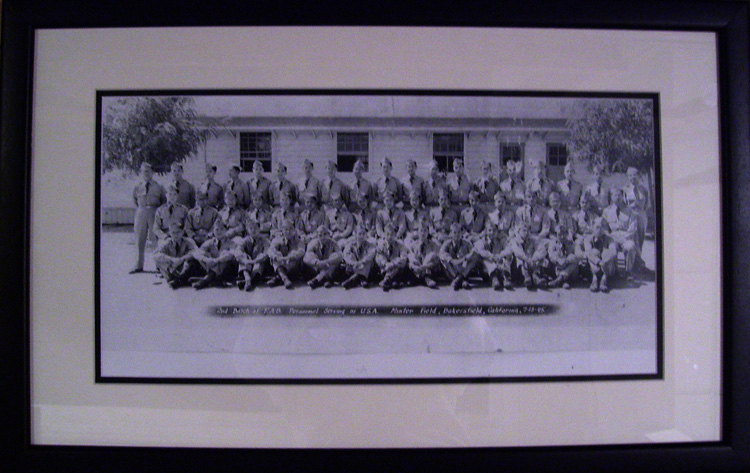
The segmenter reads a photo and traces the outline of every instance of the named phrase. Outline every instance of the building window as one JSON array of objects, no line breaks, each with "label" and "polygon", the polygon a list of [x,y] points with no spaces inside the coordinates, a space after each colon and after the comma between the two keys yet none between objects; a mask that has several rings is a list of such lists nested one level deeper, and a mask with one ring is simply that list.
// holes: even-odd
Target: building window
[{"label": "building window", "polygon": [[438,167],[441,172],[451,172],[453,160],[459,158],[464,159],[464,137],[463,133],[435,133],[433,136],[433,158],[437,163]]},{"label": "building window", "polygon": [[523,161],[523,150],[524,152],[523,144],[518,143],[514,144],[500,144],[500,161],[503,167],[507,164],[508,161]]},{"label": "building window", "polygon": [[566,166],[568,159],[568,152],[567,148],[565,144],[557,143],[547,143],[547,161],[549,166]]},{"label": "building window", "polygon": [[272,133],[268,132],[240,132],[239,136],[240,146],[240,165],[242,172],[252,172],[252,168],[255,161],[261,162],[263,166],[264,172],[271,172],[272,168]]},{"label": "building window", "polygon": [[369,170],[369,133],[337,133],[337,166],[339,172],[352,172],[354,164],[359,159],[364,165],[364,173]]}]

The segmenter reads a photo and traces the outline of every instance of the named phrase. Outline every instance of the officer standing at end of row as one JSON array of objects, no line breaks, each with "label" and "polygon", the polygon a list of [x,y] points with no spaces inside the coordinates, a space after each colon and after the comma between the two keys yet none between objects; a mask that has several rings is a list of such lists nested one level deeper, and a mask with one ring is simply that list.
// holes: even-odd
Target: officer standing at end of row
[{"label": "officer standing at end of row", "polygon": [[136,208],[134,220],[134,229],[137,252],[137,258],[136,263],[130,271],[131,274],[136,273],[143,272],[146,242],[150,232],[153,236],[153,227],[156,211],[159,206],[166,202],[166,198],[164,188],[157,182],[153,178],[153,170],[150,164],[144,162],[140,168],[141,181],[134,187],[133,194],[133,198]]}]

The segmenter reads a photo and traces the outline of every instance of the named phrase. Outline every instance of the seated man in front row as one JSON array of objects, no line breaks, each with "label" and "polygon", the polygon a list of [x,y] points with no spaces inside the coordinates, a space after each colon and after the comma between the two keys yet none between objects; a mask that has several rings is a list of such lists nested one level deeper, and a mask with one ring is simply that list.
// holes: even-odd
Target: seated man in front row
[{"label": "seated man in front row", "polygon": [[382,277],[380,284],[384,291],[388,291],[397,285],[402,283],[406,266],[406,252],[404,247],[396,238],[396,230],[391,221],[385,225],[383,232],[383,236],[377,243],[377,248],[375,257],[375,261]]},{"label": "seated man in front row", "polygon": [[193,259],[193,252],[198,248],[192,240],[185,237],[182,226],[178,222],[174,222],[170,225],[167,237],[161,240],[159,245],[155,251],[153,257],[157,269],[173,290],[186,284],[189,277],[193,274],[195,267],[195,263]]},{"label": "seated man in front row", "polygon": [[552,234],[546,243],[548,258],[550,265],[550,276],[554,278],[549,284],[552,287],[563,287],[563,289],[570,289],[570,284],[577,278],[579,269],[579,258],[576,254],[573,241],[565,237]]},{"label": "seated man in front row", "polygon": [[269,261],[268,250],[269,244],[266,238],[261,235],[259,226],[248,226],[248,235],[241,239],[234,251],[234,255],[238,265],[238,281],[238,285],[239,289],[248,292],[252,290],[254,285],[263,275],[267,270]]},{"label": "seated man in front row", "polygon": [[419,227],[416,236],[408,241],[407,257],[408,269],[410,270],[413,280],[417,283],[422,282],[428,287],[432,289],[437,289],[436,279],[440,276],[441,268],[441,264],[438,255],[441,247],[430,238],[431,229],[429,221],[426,217],[419,221]]},{"label": "seated man in front row", "polygon": [[308,243],[306,252],[303,258],[303,262],[314,276],[308,281],[308,285],[312,290],[322,285],[328,288],[333,286],[335,279],[339,275],[342,258],[341,250],[335,240],[332,239],[327,225],[324,224],[319,226],[312,240]]},{"label": "seated man in front row", "polygon": [[477,256],[471,244],[467,240],[463,238],[463,229],[460,223],[453,223],[450,227],[450,231],[448,239],[443,243],[439,253],[439,257],[443,265],[445,273],[452,279],[451,285],[455,291],[463,287],[470,290],[471,286],[467,279],[469,275],[474,269],[478,261]]},{"label": "seated man in front row", "polygon": [[213,236],[204,242],[199,249],[194,252],[194,258],[200,265],[205,273],[203,277],[192,284],[195,289],[202,289],[210,285],[219,284],[223,284],[224,282],[233,281],[236,274],[236,260],[233,252],[236,246],[231,237],[225,224],[219,219],[214,226],[212,232]]},{"label": "seated man in front row", "polygon": [[343,254],[343,266],[345,274],[347,278],[343,284],[344,289],[349,289],[357,285],[366,287],[371,276],[374,262],[376,246],[368,241],[368,234],[365,225],[359,225],[355,228],[353,238],[347,241]]},{"label": "seated man in front row", "polygon": [[512,272],[520,273],[526,288],[530,290],[536,286],[545,288],[547,284],[546,279],[543,275],[547,261],[547,248],[544,240],[539,240],[530,234],[529,227],[526,223],[520,223],[513,229],[513,234],[508,243],[508,247],[513,253]]},{"label": "seated man in front row", "polygon": [[497,291],[507,288],[508,289],[512,288],[511,275],[511,265],[513,257],[513,253],[507,244],[508,237],[503,234],[495,225],[488,225],[483,233],[481,238],[477,240],[474,246],[474,251],[481,259],[481,264],[480,268],[483,272],[484,276],[488,277],[491,281],[492,288]]},{"label": "seated man in front row", "polygon": [[613,239],[608,236],[609,227],[606,221],[603,217],[599,217],[594,222],[592,226],[592,232],[584,236],[580,250],[581,254],[589,264],[592,275],[592,281],[589,289],[593,292],[601,291],[605,293],[609,291],[608,281],[614,274],[616,269],[617,249],[617,244]]},{"label": "seated man in front row", "polygon": [[294,222],[290,221],[286,221],[283,225],[277,237],[272,240],[268,251],[268,255],[275,275],[268,283],[269,287],[273,287],[283,283],[286,289],[293,289],[292,279],[296,278],[300,272],[302,259],[305,253],[305,245],[298,236]]}]

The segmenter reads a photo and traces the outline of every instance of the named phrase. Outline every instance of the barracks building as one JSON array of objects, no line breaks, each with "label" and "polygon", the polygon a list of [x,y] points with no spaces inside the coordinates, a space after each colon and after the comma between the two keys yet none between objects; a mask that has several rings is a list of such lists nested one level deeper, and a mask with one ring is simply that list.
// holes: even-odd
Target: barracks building
[{"label": "barracks building", "polygon": [[262,163],[266,172],[271,173],[274,163],[282,161],[288,168],[287,179],[297,183],[302,176],[302,161],[308,159],[314,163],[315,174],[322,178],[325,173],[325,163],[330,160],[337,163],[340,178],[346,183],[357,158],[366,164],[365,178],[374,181],[381,176],[380,165],[386,157],[393,162],[393,176],[403,180],[406,176],[406,160],[416,160],[419,175],[426,177],[430,161],[435,160],[444,172],[450,172],[452,159],[463,158],[466,173],[472,180],[479,177],[484,161],[492,162],[496,179],[505,162],[512,159],[523,162],[526,177],[531,170],[530,162],[543,161],[548,165],[548,176],[555,181],[563,178],[563,168],[567,162],[569,133],[566,115],[575,99],[527,97],[461,96],[422,96],[374,95],[344,96],[282,96],[196,97],[199,125],[205,132],[206,139],[196,157],[185,162],[185,178],[197,185],[204,180],[205,162],[218,166],[217,181],[226,182],[228,169],[233,165],[240,165],[243,179],[248,177],[256,160]]}]

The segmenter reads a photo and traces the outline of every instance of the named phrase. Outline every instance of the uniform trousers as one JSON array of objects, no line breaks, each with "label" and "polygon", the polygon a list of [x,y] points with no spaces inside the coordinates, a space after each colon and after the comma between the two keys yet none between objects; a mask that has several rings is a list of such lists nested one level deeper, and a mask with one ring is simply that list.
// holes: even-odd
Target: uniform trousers
[{"label": "uniform trousers", "polygon": [[134,221],[134,229],[137,251],[138,251],[136,269],[143,269],[144,264],[145,250],[147,240],[150,234],[153,241],[156,238],[153,232],[153,228],[157,206],[140,206],[136,209]]}]

